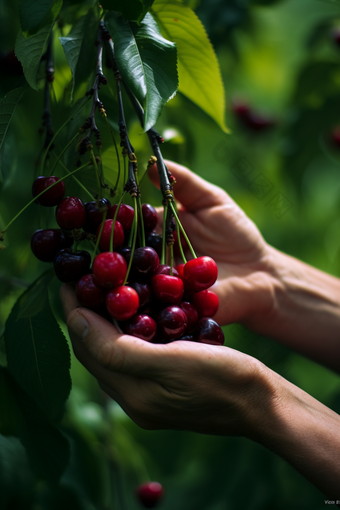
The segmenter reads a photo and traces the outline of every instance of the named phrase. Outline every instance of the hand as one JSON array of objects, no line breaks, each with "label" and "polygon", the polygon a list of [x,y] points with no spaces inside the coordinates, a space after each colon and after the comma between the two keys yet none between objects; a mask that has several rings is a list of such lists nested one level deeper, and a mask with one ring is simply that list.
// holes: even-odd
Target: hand
[{"label": "hand", "polygon": [[275,392],[271,380],[271,371],[254,358],[229,348],[183,341],[178,341],[167,344],[154,344],[126,335],[120,334],[112,324],[90,310],[79,308],[73,288],[65,285],[61,289],[61,298],[75,354],[79,361],[96,377],[101,388],[121,405],[127,414],[140,426],[147,429],[180,429],[213,434],[228,435],[226,434],[251,436],[261,425],[264,415],[268,421]]},{"label": "hand", "polygon": [[[220,299],[220,307],[214,319],[221,324],[227,324],[235,322],[245,322],[249,325],[262,322],[270,311],[272,306],[272,281],[269,264],[269,248],[255,225],[228,195],[224,190],[207,182],[186,168],[170,161],[166,161],[169,171],[173,174],[177,181],[174,187],[174,194],[180,205],[179,217],[197,255],[207,255],[213,258],[218,266],[218,281],[213,290],[217,293]],[[158,177],[156,165],[149,170],[149,178],[158,186]]]}]

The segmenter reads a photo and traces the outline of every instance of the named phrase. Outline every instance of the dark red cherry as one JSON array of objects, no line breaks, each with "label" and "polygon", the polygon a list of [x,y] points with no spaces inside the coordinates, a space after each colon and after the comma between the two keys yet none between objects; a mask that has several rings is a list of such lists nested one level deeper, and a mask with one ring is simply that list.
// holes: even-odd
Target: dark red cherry
[{"label": "dark red cherry", "polygon": [[185,281],[190,288],[197,292],[206,289],[210,287],[214,284],[216,280],[218,275],[218,271],[217,266],[214,260],[207,256],[203,256],[191,260],[186,263],[184,269],[184,275]]},{"label": "dark red cherry", "polygon": [[69,249],[61,249],[57,254],[54,260],[54,270],[56,275],[59,280],[65,283],[77,282],[84,274],[88,273],[90,269],[91,259],[90,254],[86,251],[80,250],[73,252]]},{"label": "dark red cherry", "polygon": [[154,275],[159,265],[159,256],[153,248],[149,247],[140,247],[135,250],[133,257],[132,267],[135,274],[139,276],[148,277]]},{"label": "dark red cherry", "polygon": [[[109,219],[104,222],[104,227],[102,231],[99,243],[99,247],[101,251],[105,252],[110,250],[110,241],[113,222],[113,219]],[[115,222],[113,240],[113,250],[118,250],[122,247],[124,240],[124,231],[122,226],[119,221],[116,220]],[[100,233],[101,223],[97,229],[96,235],[98,239]]]},{"label": "dark red cherry", "polygon": [[332,33],[332,37],[335,44],[335,45],[339,47],[340,45],[340,28],[338,27],[334,29]]},{"label": "dark red cherry", "polygon": [[149,316],[145,314],[138,314],[133,317],[126,323],[124,323],[122,328],[124,332],[129,335],[134,336],[147,341],[152,342],[156,338],[157,330],[157,326],[155,321]]},{"label": "dark red cherry", "polygon": [[55,206],[59,204],[63,198],[65,193],[65,186],[64,182],[60,178],[55,176],[47,177],[43,176],[39,176],[34,180],[32,187],[32,194],[35,198],[37,195],[56,182],[59,184],[56,184],[36,199],[36,202],[43,206],[50,207]]},{"label": "dark red cherry", "polygon": [[340,148],[340,126],[337,126],[331,133],[331,141],[334,146],[338,149]]},{"label": "dark red cherry", "polygon": [[185,335],[178,339],[178,340],[191,341],[195,341],[194,338],[193,334],[185,334]]},{"label": "dark red cherry", "polygon": [[158,222],[158,214],[156,210],[152,205],[146,203],[142,205],[142,213],[145,231],[150,232],[155,228]]},{"label": "dark red cherry", "polygon": [[[134,214],[134,209],[130,206],[126,204],[121,204],[116,218],[121,224],[124,230],[131,230],[133,222]],[[108,214],[108,218],[109,218],[113,219],[115,212],[117,208],[117,204],[116,204],[114,205],[113,205]]]},{"label": "dark red cherry", "polygon": [[217,295],[213,291],[209,290],[202,290],[204,291],[197,292],[192,295],[191,300],[192,303],[196,308],[201,318],[202,317],[213,317],[216,313],[218,309],[219,305],[219,299]]},{"label": "dark red cherry", "polygon": [[232,106],[232,111],[235,115],[236,117],[241,118],[246,118],[249,116],[250,112],[250,108],[248,104],[242,101],[240,101],[234,100]]},{"label": "dark red cherry", "polygon": [[91,309],[98,309],[104,304],[105,300],[105,294],[103,288],[99,287],[94,278],[93,274],[86,274],[79,279],[76,286],[76,294],[78,301],[80,305]]},{"label": "dark red cherry", "polygon": [[182,309],[177,306],[168,306],[162,310],[158,315],[157,320],[160,336],[165,339],[172,340],[177,339],[181,337],[185,331],[187,327],[187,319],[186,315]]},{"label": "dark red cherry", "polygon": [[193,330],[199,318],[198,312],[197,311],[194,305],[188,302],[184,302],[179,303],[179,307],[184,311],[187,317],[187,321],[188,323],[186,333],[187,333]]},{"label": "dark red cherry", "polygon": [[177,270],[173,266],[172,271],[172,275],[171,274],[171,267],[168,265],[160,264],[157,269],[155,274],[158,275],[158,274],[169,275],[174,276],[179,277],[179,274]]},{"label": "dark red cherry", "polygon": [[86,212],[85,207],[81,199],[77,197],[66,197],[61,201],[56,209],[56,220],[61,229],[70,230],[77,228],[81,228],[84,226],[86,219]]},{"label": "dark red cherry", "polygon": [[110,288],[115,287],[121,285],[124,281],[126,275],[127,269],[127,265],[123,256],[116,252],[103,252],[95,257],[92,268],[95,279],[98,284],[103,287]]},{"label": "dark red cherry", "polygon": [[147,508],[152,508],[157,505],[158,502],[163,498],[164,494],[164,490],[161,484],[157,482],[149,482],[139,485],[136,489],[136,495],[139,501]]},{"label": "dark red cherry", "polygon": [[132,252],[131,248],[127,247],[124,247],[120,249],[119,252],[124,258],[127,264],[128,264],[131,257],[131,252]]},{"label": "dark red cherry", "polygon": [[58,251],[68,246],[68,243],[64,234],[61,230],[57,229],[47,229],[43,230],[37,230],[33,235],[31,239],[31,248],[34,255],[40,260],[44,262],[53,262],[54,258]]},{"label": "dark red cherry", "polygon": [[204,317],[199,320],[196,325],[194,332],[194,338],[196,342],[211,344],[216,345],[223,345],[224,341],[224,335],[222,330],[218,324],[212,319],[207,317]]},{"label": "dark red cherry", "polygon": [[246,127],[252,131],[258,132],[262,132],[270,129],[274,127],[276,122],[275,121],[272,117],[254,112],[251,111],[247,117],[245,119]]},{"label": "dark red cherry", "polygon": [[94,234],[96,234],[98,226],[102,223],[103,219],[103,215],[111,206],[110,201],[105,198],[98,201],[88,202],[84,204],[86,212],[86,219],[84,227],[83,227],[85,231]]},{"label": "dark red cherry", "polygon": [[162,249],[162,236],[153,231],[149,233],[146,236],[145,243],[146,241],[146,246],[152,247],[157,253],[159,257],[161,257]]},{"label": "dark red cherry", "polygon": [[180,264],[176,266],[175,267],[176,271],[178,272],[178,276],[183,280],[184,280],[184,268],[185,264],[183,263]]},{"label": "dark red cherry", "polygon": [[139,299],[139,310],[142,310],[149,306],[151,302],[152,295],[151,290],[151,286],[146,283],[133,282],[129,282],[129,286],[133,288],[137,292]]},{"label": "dark red cherry", "polygon": [[139,305],[139,301],[137,292],[132,288],[128,286],[119,286],[114,288],[107,292],[106,297],[106,307],[110,315],[114,318],[119,321],[124,321],[129,319],[135,315],[138,309]]},{"label": "dark red cherry", "polygon": [[151,284],[153,293],[156,299],[166,304],[173,304],[178,303],[181,299],[183,295],[184,289],[183,281],[178,277],[165,274],[159,274],[152,277]]}]

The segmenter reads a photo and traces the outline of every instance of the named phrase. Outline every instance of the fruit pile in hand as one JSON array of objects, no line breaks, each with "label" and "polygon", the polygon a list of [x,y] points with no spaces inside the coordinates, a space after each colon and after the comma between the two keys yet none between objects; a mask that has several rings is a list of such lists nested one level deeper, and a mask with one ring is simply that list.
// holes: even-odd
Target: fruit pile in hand
[{"label": "fruit pile in hand", "polygon": [[[163,237],[154,231],[158,223],[158,214],[151,204],[143,204],[139,210],[123,203],[112,205],[106,198],[85,203],[78,197],[64,197],[65,183],[57,177],[40,177],[34,180],[32,192],[37,202],[44,206],[56,206],[56,220],[60,229],[37,230],[32,236],[31,247],[34,254],[40,261],[53,262],[55,273],[59,280],[66,283],[76,283],[76,295],[81,305],[99,312],[105,307],[110,316],[116,320],[123,332],[151,342],[165,343],[180,339],[222,345],[224,340],[223,332],[216,322],[211,318],[218,310],[218,297],[210,288],[217,280],[217,265],[210,257],[202,256],[173,267],[173,230],[177,226],[173,215],[164,225],[170,225],[170,248],[163,241]],[[89,251],[78,249],[78,243],[85,239],[97,244],[91,258]],[[170,265],[165,264],[165,256],[162,252],[171,251]],[[137,232],[143,232],[137,248]],[[180,249],[184,256],[182,245]]]}]

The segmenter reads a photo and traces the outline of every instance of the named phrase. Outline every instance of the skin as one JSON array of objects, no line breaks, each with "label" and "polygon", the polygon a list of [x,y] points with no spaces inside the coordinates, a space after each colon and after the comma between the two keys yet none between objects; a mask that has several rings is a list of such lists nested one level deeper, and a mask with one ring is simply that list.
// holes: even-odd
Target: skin
[{"label": "skin", "polygon": [[[69,286],[62,286],[61,297],[75,354],[81,363],[96,377],[101,388],[116,401],[137,424],[146,429],[181,429],[210,434],[243,436],[257,441],[284,458],[330,498],[340,500],[340,416],[274,372],[254,358],[230,348],[180,341],[164,345],[152,344],[118,332],[112,324],[90,310],[79,308],[73,289]],[[174,189],[176,198],[180,204],[180,218],[198,255],[209,255],[216,261],[219,271],[218,283],[213,287],[220,299],[220,308],[215,318],[221,325],[240,321],[256,332],[266,334],[340,373],[340,281],[274,249],[265,242],[255,225],[223,190],[203,180],[182,166],[167,161],[168,168],[177,180]],[[157,171],[154,167],[150,171],[151,180],[157,185]]]}]

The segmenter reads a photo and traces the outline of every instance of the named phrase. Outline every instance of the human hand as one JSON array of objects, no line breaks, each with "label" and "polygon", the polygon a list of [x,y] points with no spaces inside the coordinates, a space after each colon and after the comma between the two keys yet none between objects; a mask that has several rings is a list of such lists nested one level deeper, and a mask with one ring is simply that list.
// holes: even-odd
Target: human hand
[{"label": "human hand", "polygon": [[96,377],[101,388],[118,403],[137,424],[146,429],[180,429],[220,435],[240,435],[252,437],[261,426],[264,415],[269,420],[269,409],[275,399],[275,392],[270,370],[254,358],[230,348],[183,341],[178,341],[167,344],[153,344],[140,339],[119,333],[111,323],[88,309],[79,308],[74,291],[71,286],[63,285],[60,294],[75,355],[82,364]]},{"label": "human hand", "polygon": [[[272,305],[272,278],[270,273],[269,256],[269,248],[255,225],[229,196],[224,190],[204,180],[186,168],[170,161],[166,161],[167,167],[177,181],[174,187],[174,194],[180,205],[179,217],[197,255],[207,255],[213,258],[218,266],[218,280],[213,289],[218,294],[220,301],[220,307],[214,318],[219,324],[227,324],[235,322],[244,322],[249,326],[260,324],[270,312]],[[159,185],[157,169],[155,164],[149,171],[149,176],[155,185]]]}]

